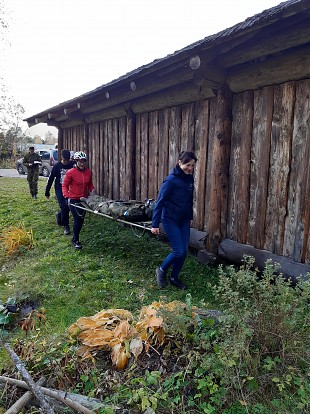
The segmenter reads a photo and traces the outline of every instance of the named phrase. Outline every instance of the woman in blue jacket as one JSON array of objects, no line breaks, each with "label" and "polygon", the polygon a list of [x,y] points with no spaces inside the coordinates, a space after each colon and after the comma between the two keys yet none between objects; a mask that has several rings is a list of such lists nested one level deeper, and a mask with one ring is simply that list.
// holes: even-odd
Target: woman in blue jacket
[{"label": "woman in blue jacket", "polygon": [[164,260],[160,267],[156,268],[156,277],[159,288],[165,288],[167,273],[171,266],[170,284],[180,289],[186,289],[185,284],[179,279],[179,275],[185,260],[187,253],[190,234],[190,227],[193,217],[193,197],[194,185],[193,172],[197,159],[193,152],[183,151],[179,155],[177,164],[163,182],[161,186],[155,208],[153,213],[151,233],[155,234],[159,234],[159,223],[161,222],[172,249],[172,251]]}]

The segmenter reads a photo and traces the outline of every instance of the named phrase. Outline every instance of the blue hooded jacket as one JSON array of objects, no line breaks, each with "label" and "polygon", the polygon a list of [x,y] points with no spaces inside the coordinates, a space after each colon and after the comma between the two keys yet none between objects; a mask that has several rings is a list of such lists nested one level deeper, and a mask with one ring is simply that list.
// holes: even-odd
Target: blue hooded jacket
[{"label": "blue hooded jacket", "polygon": [[152,223],[152,227],[157,228],[159,227],[159,223],[163,220],[169,219],[181,224],[186,221],[191,221],[193,218],[193,198],[194,182],[193,175],[184,173],[182,169],[177,164],[176,166],[167,177],[166,177],[161,186],[156,204],[153,214]]}]

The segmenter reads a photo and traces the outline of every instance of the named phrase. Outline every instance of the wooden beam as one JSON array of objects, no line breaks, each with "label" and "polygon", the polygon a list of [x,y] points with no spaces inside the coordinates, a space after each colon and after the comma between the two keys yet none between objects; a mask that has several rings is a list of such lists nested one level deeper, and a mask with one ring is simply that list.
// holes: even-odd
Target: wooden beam
[{"label": "wooden beam", "polygon": [[215,96],[214,91],[207,86],[203,85],[202,87],[195,86],[192,82],[181,86],[176,86],[165,90],[155,94],[138,99],[132,102],[131,106],[134,113],[142,113],[174,106],[179,105],[185,103],[194,102],[205,99],[212,98]]},{"label": "wooden beam", "polygon": [[227,71],[216,65],[210,62],[202,64],[193,72],[193,81],[195,85],[200,86],[204,84],[210,88],[217,89],[223,86],[226,80],[227,75]]},{"label": "wooden beam", "polygon": [[44,123],[46,123],[47,119],[47,115],[44,116],[40,117],[38,117],[34,118],[34,120],[35,124]]},{"label": "wooden beam", "polygon": [[63,112],[66,116],[67,115],[80,109],[81,105],[79,102],[77,103],[72,106],[64,108]]},{"label": "wooden beam", "polygon": [[99,121],[117,118],[125,116],[127,116],[126,111],[123,105],[119,105],[114,107],[105,109],[106,110],[99,111],[89,114],[84,117],[85,121],[87,124]]},{"label": "wooden beam", "polygon": [[68,115],[68,119],[71,120],[83,120],[84,116],[84,114],[79,110],[77,110],[77,111],[69,113]]},{"label": "wooden beam", "polygon": [[281,56],[267,59],[265,62],[248,64],[234,69],[228,73],[227,81],[231,90],[236,93],[252,89],[257,89],[267,85],[284,83],[284,82],[306,78],[310,78],[310,46],[298,49],[297,51],[291,54],[284,54]]},{"label": "wooden beam", "polygon": [[57,128],[59,127],[59,122],[57,122],[53,120],[47,120],[46,123],[48,126],[53,126]]},{"label": "wooden beam", "polygon": [[234,47],[226,53],[220,54],[216,60],[219,66],[226,68],[241,64],[264,56],[285,51],[290,48],[306,44],[310,42],[310,33],[309,16],[305,21],[301,22],[292,27],[283,26],[281,22],[277,28],[272,27],[272,32],[267,28],[263,28],[255,33],[255,35],[243,42],[243,44]]},{"label": "wooden beam", "polygon": [[81,108],[85,114],[89,114],[93,112],[101,110],[145,96],[153,93],[157,93],[161,90],[177,85],[192,81],[193,71],[188,67],[181,71],[175,73],[171,73],[165,77],[160,77],[153,73],[151,77],[146,76],[142,78],[133,80],[136,86],[135,90],[128,88],[128,84],[124,85],[123,84],[119,87],[111,91],[109,100],[105,98],[104,94],[94,98],[81,101]]}]

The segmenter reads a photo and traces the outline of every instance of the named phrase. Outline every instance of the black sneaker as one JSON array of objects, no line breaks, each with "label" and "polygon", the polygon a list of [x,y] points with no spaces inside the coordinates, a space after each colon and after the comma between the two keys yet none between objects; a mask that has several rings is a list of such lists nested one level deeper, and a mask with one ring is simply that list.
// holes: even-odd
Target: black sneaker
[{"label": "black sneaker", "polygon": [[156,269],[156,277],[157,283],[160,288],[165,288],[167,286],[166,281],[166,273],[159,267],[157,268]]},{"label": "black sneaker", "polygon": [[64,226],[64,235],[69,235],[70,234],[70,230],[69,226]]},{"label": "black sneaker", "polygon": [[170,284],[178,288],[178,289],[185,290],[186,290],[187,287],[186,286],[180,279],[176,278],[177,279],[171,278],[170,279]]},{"label": "black sneaker", "polygon": [[82,249],[82,246],[80,242],[78,241],[72,241],[72,243],[75,249],[79,250]]}]

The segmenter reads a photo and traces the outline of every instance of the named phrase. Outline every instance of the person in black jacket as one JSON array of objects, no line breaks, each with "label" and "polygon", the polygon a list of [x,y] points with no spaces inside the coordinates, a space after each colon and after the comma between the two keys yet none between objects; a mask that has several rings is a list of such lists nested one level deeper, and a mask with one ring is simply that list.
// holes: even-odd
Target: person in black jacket
[{"label": "person in black jacket", "polygon": [[154,234],[159,234],[159,223],[161,222],[167,237],[172,248],[172,252],[166,257],[160,267],[156,268],[156,277],[159,288],[165,288],[168,269],[171,267],[170,284],[180,289],[186,289],[185,284],[179,279],[179,275],[185,260],[187,253],[190,234],[190,226],[193,219],[193,197],[194,185],[193,172],[197,159],[193,152],[187,151],[183,151],[179,155],[177,164],[163,182],[161,186],[153,214],[151,232]]},{"label": "person in black jacket", "polygon": [[61,152],[61,162],[57,163],[53,167],[46,186],[45,195],[48,200],[50,197],[50,190],[54,181],[55,192],[58,202],[60,208],[60,212],[56,213],[56,222],[64,227],[64,235],[70,235],[69,218],[69,208],[66,200],[63,195],[62,190],[62,184],[66,173],[69,169],[73,168],[74,164],[70,159],[70,151],[64,148]]}]

